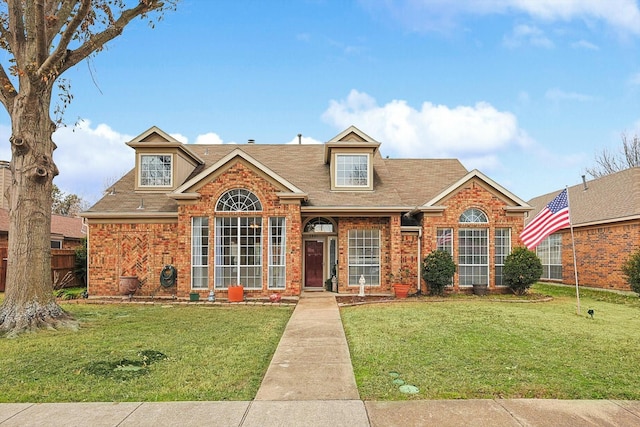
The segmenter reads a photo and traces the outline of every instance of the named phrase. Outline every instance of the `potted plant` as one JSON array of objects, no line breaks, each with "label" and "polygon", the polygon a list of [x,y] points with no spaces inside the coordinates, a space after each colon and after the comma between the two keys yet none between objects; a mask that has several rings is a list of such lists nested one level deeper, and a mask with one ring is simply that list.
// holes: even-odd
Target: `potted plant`
[{"label": "potted plant", "polygon": [[389,275],[395,294],[396,298],[407,298],[410,287],[411,286],[410,281],[411,273],[410,269],[405,267],[401,267],[396,273],[390,273]]},{"label": "potted plant", "polygon": [[240,284],[233,284],[235,285],[230,285],[228,288],[228,301],[231,302],[242,302],[244,299],[244,287]]},{"label": "potted plant", "polygon": [[425,257],[423,264],[422,275],[423,278],[427,284],[430,295],[443,295],[445,287],[452,284],[452,279],[455,272],[456,266],[451,256],[448,252],[440,250],[435,250]]}]

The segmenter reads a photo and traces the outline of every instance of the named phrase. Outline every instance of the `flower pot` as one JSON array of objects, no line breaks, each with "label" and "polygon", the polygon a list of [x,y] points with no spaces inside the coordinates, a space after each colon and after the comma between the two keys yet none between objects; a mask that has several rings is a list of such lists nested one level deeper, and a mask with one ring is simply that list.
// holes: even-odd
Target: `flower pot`
[{"label": "flower pot", "polygon": [[473,293],[476,295],[481,296],[487,295],[488,291],[488,285],[484,284],[474,284],[472,285],[473,289]]},{"label": "flower pot", "polygon": [[231,302],[242,302],[244,299],[244,289],[242,285],[238,285],[240,286],[232,286],[228,288],[228,301]]},{"label": "flower pot", "polygon": [[190,301],[199,301],[199,297],[200,297],[199,293],[193,292],[189,294],[190,298]]},{"label": "flower pot", "polygon": [[139,289],[140,285],[139,279],[135,276],[120,276],[119,287],[120,293],[123,295],[131,295],[135,293]]},{"label": "flower pot", "polygon": [[401,298],[399,299],[407,298],[410,287],[410,285],[408,284],[402,284],[398,283],[393,285],[394,290],[396,298]]}]

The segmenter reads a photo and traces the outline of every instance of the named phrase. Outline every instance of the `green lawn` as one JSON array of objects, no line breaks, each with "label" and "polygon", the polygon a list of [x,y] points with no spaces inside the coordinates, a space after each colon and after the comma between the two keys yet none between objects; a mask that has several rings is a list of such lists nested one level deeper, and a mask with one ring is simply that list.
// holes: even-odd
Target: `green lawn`
[{"label": "green lawn", "polygon": [[[640,301],[637,296],[627,297],[605,292],[581,290],[581,317],[576,314],[575,289],[538,285],[532,290],[555,297],[551,302],[529,303],[499,302],[486,298],[452,298],[439,302],[378,304],[343,308],[342,315],[360,395],[366,400],[505,398],[614,399],[640,399],[637,369],[640,364]],[[400,391],[400,382],[418,387],[418,394],[405,394]],[[593,319],[586,314],[589,307],[596,312]]]},{"label": "green lawn", "polygon": [[80,331],[50,331],[23,335],[15,339],[0,339],[0,362],[3,368],[0,377],[0,402],[141,401],[206,400],[251,400],[255,395],[294,307],[246,306],[230,307],[139,305],[64,304],[64,308],[82,322]]}]

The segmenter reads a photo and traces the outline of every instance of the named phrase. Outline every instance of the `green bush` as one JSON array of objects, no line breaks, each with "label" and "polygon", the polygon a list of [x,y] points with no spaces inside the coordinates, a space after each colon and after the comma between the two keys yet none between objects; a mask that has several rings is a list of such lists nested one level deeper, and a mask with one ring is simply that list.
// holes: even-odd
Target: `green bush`
[{"label": "green bush", "polygon": [[539,258],[534,252],[522,247],[517,247],[506,257],[503,270],[503,279],[505,284],[510,287],[515,294],[522,295],[526,293],[530,286],[538,281],[542,275],[543,269],[542,264]]},{"label": "green bush", "polygon": [[428,287],[430,295],[443,295],[445,287],[452,284],[452,279],[456,269],[456,266],[451,256],[448,252],[440,250],[435,250],[425,257],[423,264],[422,276]]},{"label": "green bush", "polygon": [[622,271],[625,276],[627,281],[631,287],[632,290],[640,295],[640,249],[632,254],[622,266]]},{"label": "green bush", "polygon": [[87,282],[87,241],[86,237],[82,239],[82,244],[75,249],[75,258],[74,273],[79,282],[86,286]]}]

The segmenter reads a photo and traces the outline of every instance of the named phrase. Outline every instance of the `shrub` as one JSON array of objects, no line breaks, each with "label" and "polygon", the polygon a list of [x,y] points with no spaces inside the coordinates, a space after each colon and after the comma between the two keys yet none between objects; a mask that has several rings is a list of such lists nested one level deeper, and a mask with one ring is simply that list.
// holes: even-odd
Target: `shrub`
[{"label": "shrub", "polygon": [[535,253],[523,247],[516,247],[506,258],[504,263],[503,274],[504,283],[511,288],[514,293],[518,295],[522,295],[526,293],[530,286],[538,281],[542,274],[543,270],[541,261]]},{"label": "shrub", "polygon": [[435,250],[425,257],[423,264],[422,276],[427,284],[430,295],[443,295],[446,286],[451,285],[453,276],[456,270],[456,266],[451,256],[448,252],[440,250]]},{"label": "shrub", "polygon": [[625,276],[627,281],[631,287],[632,290],[640,295],[640,250],[639,250],[631,254],[631,255],[622,266],[622,271]]},{"label": "shrub", "polygon": [[86,237],[82,239],[82,244],[75,249],[75,258],[74,273],[79,282],[86,286],[87,282],[87,241]]}]

